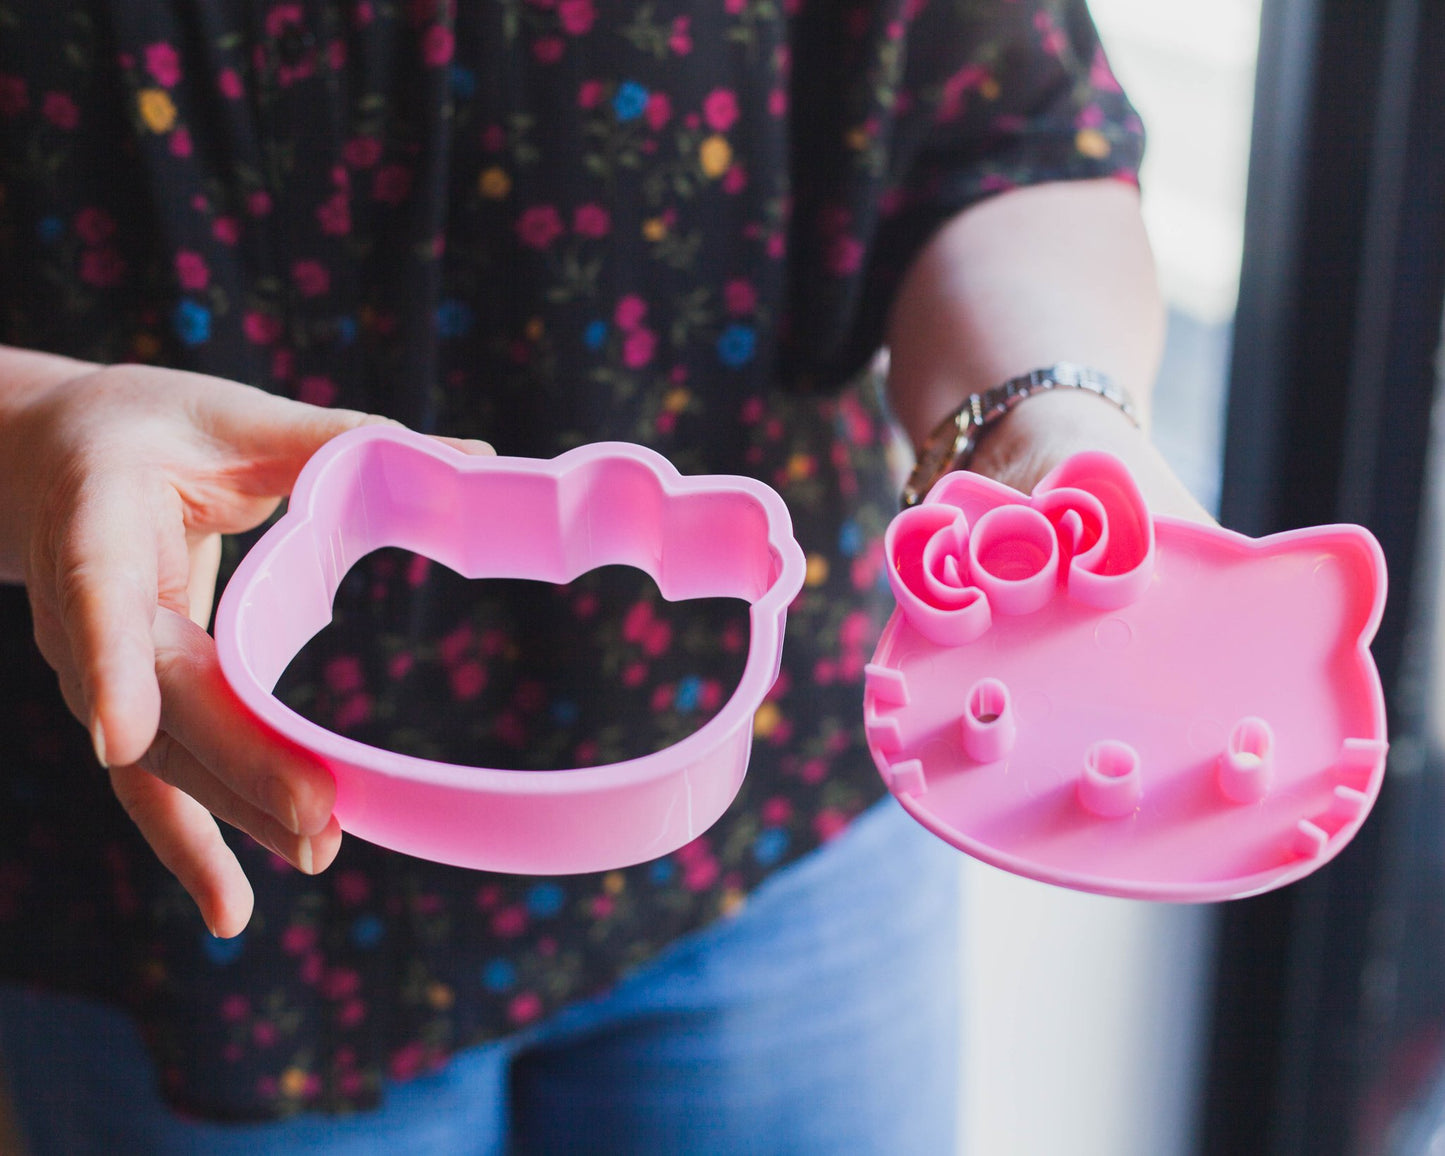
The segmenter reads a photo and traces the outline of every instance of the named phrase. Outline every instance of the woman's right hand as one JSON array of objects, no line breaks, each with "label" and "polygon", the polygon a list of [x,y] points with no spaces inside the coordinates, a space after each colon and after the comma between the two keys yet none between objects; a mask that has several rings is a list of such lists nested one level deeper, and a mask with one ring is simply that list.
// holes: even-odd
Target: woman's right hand
[{"label": "woman's right hand", "polygon": [[[310,455],[332,437],[357,426],[386,420],[362,413],[313,407],[205,375],[132,365],[103,367],[0,347],[0,577],[25,583],[41,652],[54,669],[69,708],[88,729],[118,798],[161,860],[193,897],[213,934],[235,936],[249,920],[254,895],[211,816],[240,828],[308,874],[322,870],[336,857],[341,833],[332,813],[336,790],[329,772],[312,757],[260,728],[244,709],[220,674],[213,642],[206,632],[220,557],[220,535],[254,529],[274,511]],[[492,452],[483,442],[456,443],[473,452]]]}]

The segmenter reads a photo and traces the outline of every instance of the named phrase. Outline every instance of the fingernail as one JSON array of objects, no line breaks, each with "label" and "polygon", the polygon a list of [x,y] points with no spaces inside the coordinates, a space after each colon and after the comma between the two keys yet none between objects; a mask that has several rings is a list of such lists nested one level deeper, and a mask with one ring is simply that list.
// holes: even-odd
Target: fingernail
[{"label": "fingernail", "polygon": [[104,729],[98,716],[92,720],[91,735],[95,754],[100,764],[104,769],[109,767]]},{"label": "fingernail", "polygon": [[303,836],[298,842],[296,854],[296,865],[305,874],[314,874],[314,864],[311,839]]},{"label": "fingernail", "polygon": [[462,439],[460,445],[467,453],[479,455],[495,455],[495,448],[489,443],[479,439]]},{"label": "fingernail", "polygon": [[300,834],[299,817],[293,793],[279,777],[273,776],[262,781],[260,788],[261,801],[266,810],[282,823],[291,834]]}]

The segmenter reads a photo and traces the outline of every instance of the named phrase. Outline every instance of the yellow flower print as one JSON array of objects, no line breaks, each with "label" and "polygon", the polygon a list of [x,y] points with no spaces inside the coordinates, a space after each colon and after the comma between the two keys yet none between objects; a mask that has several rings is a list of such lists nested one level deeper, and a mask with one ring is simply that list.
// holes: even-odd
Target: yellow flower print
[{"label": "yellow flower print", "polygon": [[164,133],[170,131],[174,126],[177,115],[175,105],[167,92],[157,88],[147,88],[140,91],[138,95],[138,104],[140,116],[148,128],[155,133]]},{"label": "yellow flower print", "polygon": [[829,572],[829,563],[827,558],[820,554],[811,554],[807,557],[806,574],[806,584],[810,587],[817,587],[823,585],[827,580]]},{"label": "yellow flower print", "polygon": [[653,217],[645,220],[642,226],[643,237],[650,242],[660,242],[667,234],[667,225],[664,219],[660,217]]},{"label": "yellow flower print", "polygon": [[664,398],[663,407],[668,413],[678,413],[685,409],[690,399],[689,391],[681,387],[670,390]]},{"label": "yellow flower print", "polygon": [[611,871],[603,878],[603,888],[608,895],[615,896],[624,890],[626,883],[625,876],[617,871]]},{"label": "yellow flower print", "polygon": [[721,176],[730,167],[732,159],[731,147],[725,137],[720,134],[712,134],[702,141],[699,152],[699,157],[702,170],[707,177],[714,178]]},{"label": "yellow flower print", "polygon": [[283,1095],[289,1098],[298,1098],[305,1092],[308,1080],[306,1072],[301,1068],[293,1066],[286,1069],[281,1076],[280,1085]]},{"label": "yellow flower print", "polygon": [[765,702],[758,708],[754,718],[754,736],[764,740],[774,733],[781,719],[781,715],[777,706],[771,702]]},{"label": "yellow flower print", "polygon": [[534,342],[539,341],[543,335],[544,329],[543,320],[539,317],[532,317],[527,323],[524,330],[524,333],[527,339]]},{"label": "yellow flower print", "polygon": [[1085,128],[1076,133],[1075,142],[1076,151],[1092,159],[1103,159],[1111,153],[1111,145],[1105,136],[1095,128]]},{"label": "yellow flower print", "polygon": [[989,77],[982,82],[979,87],[980,94],[987,100],[992,101],[997,99],[1000,94],[1000,86],[995,78]]},{"label": "yellow flower print", "polygon": [[509,195],[512,185],[511,179],[505,170],[499,167],[493,166],[484,171],[479,178],[478,186],[480,195],[487,199],[498,200],[504,199]]},{"label": "yellow flower print", "polygon": [[432,982],[427,989],[427,1000],[431,1007],[437,1010],[446,1010],[454,1004],[454,994],[452,989],[446,984],[439,982]]}]

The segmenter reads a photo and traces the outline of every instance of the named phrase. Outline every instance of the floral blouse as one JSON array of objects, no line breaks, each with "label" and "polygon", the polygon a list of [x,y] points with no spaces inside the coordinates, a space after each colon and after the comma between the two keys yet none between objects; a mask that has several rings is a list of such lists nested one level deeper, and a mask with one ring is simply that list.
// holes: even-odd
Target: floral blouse
[{"label": "floral blouse", "polygon": [[[671,856],[606,874],[532,880],[439,867],[348,838],[332,870],[306,878],[240,835],[231,839],[258,892],[252,925],[236,939],[216,940],[125,818],[33,646],[23,590],[0,588],[0,713],[8,723],[0,773],[0,975],[117,1001],[138,1016],[173,1104],[220,1118],[267,1118],[304,1109],[351,1110],[375,1103],[385,1079],[403,1079],[603,988],[677,937],[739,909],[760,880],[833,837],[883,793],[860,734],[861,671],[889,605],[878,541],[895,502],[886,422],[866,373],[897,281],[934,227],[969,203],[1023,182],[1135,174],[1143,133],[1108,69],[1082,1],[1006,0],[0,0],[0,341],[101,361],[151,362],[226,376],[311,402],[383,412],[421,430],[488,439],[504,454],[546,455],[601,438],[649,443],[686,472],[749,472],[783,493],[808,559],[806,587],[791,611],[782,675],[756,718],[753,763],[740,797],[716,826]],[[432,758],[536,770],[613,761],[663,747],[697,728],[731,693],[747,648],[746,607],[730,600],[666,604],[646,577],[615,567],[561,586],[466,581],[421,558],[384,550],[354,569],[337,597],[335,621],[292,664],[279,693],[310,718],[360,740]]]}]

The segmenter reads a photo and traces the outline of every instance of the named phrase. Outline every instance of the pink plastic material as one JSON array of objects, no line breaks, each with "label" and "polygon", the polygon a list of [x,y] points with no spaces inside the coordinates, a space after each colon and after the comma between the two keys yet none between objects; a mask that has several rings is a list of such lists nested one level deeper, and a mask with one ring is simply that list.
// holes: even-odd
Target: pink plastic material
[{"label": "pink plastic material", "polygon": [[864,728],[884,781],[917,820],[959,849],[1012,872],[1084,891],[1157,900],[1204,901],[1247,896],[1295,881],[1330,860],[1360,828],[1380,789],[1387,746],[1384,699],[1369,647],[1383,611],[1386,581],[1384,558],[1372,535],[1357,526],[1320,527],[1253,540],[1225,530],[1150,514],[1125,466],[1110,455],[1089,452],[1064,462],[1028,497],[971,472],[946,475],[921,505],[897,515],[885,538],[889,578],[899,604],[865,673]]},{"label": "pink plastic material", "polygon": [[[376,425],[340,436],[318,451],[299,477],[288,511],[243,560],[217,609],[216,639],[222,670],[237,694],[262,723],[320,757],[337,778],[336,814],[344,830],[384,846],[438,862],[527,875],[584,872],[622,867],[670,852],[705,831],[731,803],[743,779],[751,747],[753,715],[778,675],[786,609],[803,585],[805,561],[781,498],[761,482],[730,476],[682,477],[664,458],[642,447],[615,443],[590,444],[550,460],[470,456],[409,431]],[[751,645],[740,683],[723,709],[696,732],[664,751],[606,766],[534,772],[444,764],[388,752],[336,735],[285,708],[271,692],[289,662],[331,619],[333,597],[345,573],[362,557],[382,547],[398,547],[430,557],[467,577],[525,578],[563,584],[596,567],[625,563],[648,573],[668,600],[732,596],[750,602]]]}]

